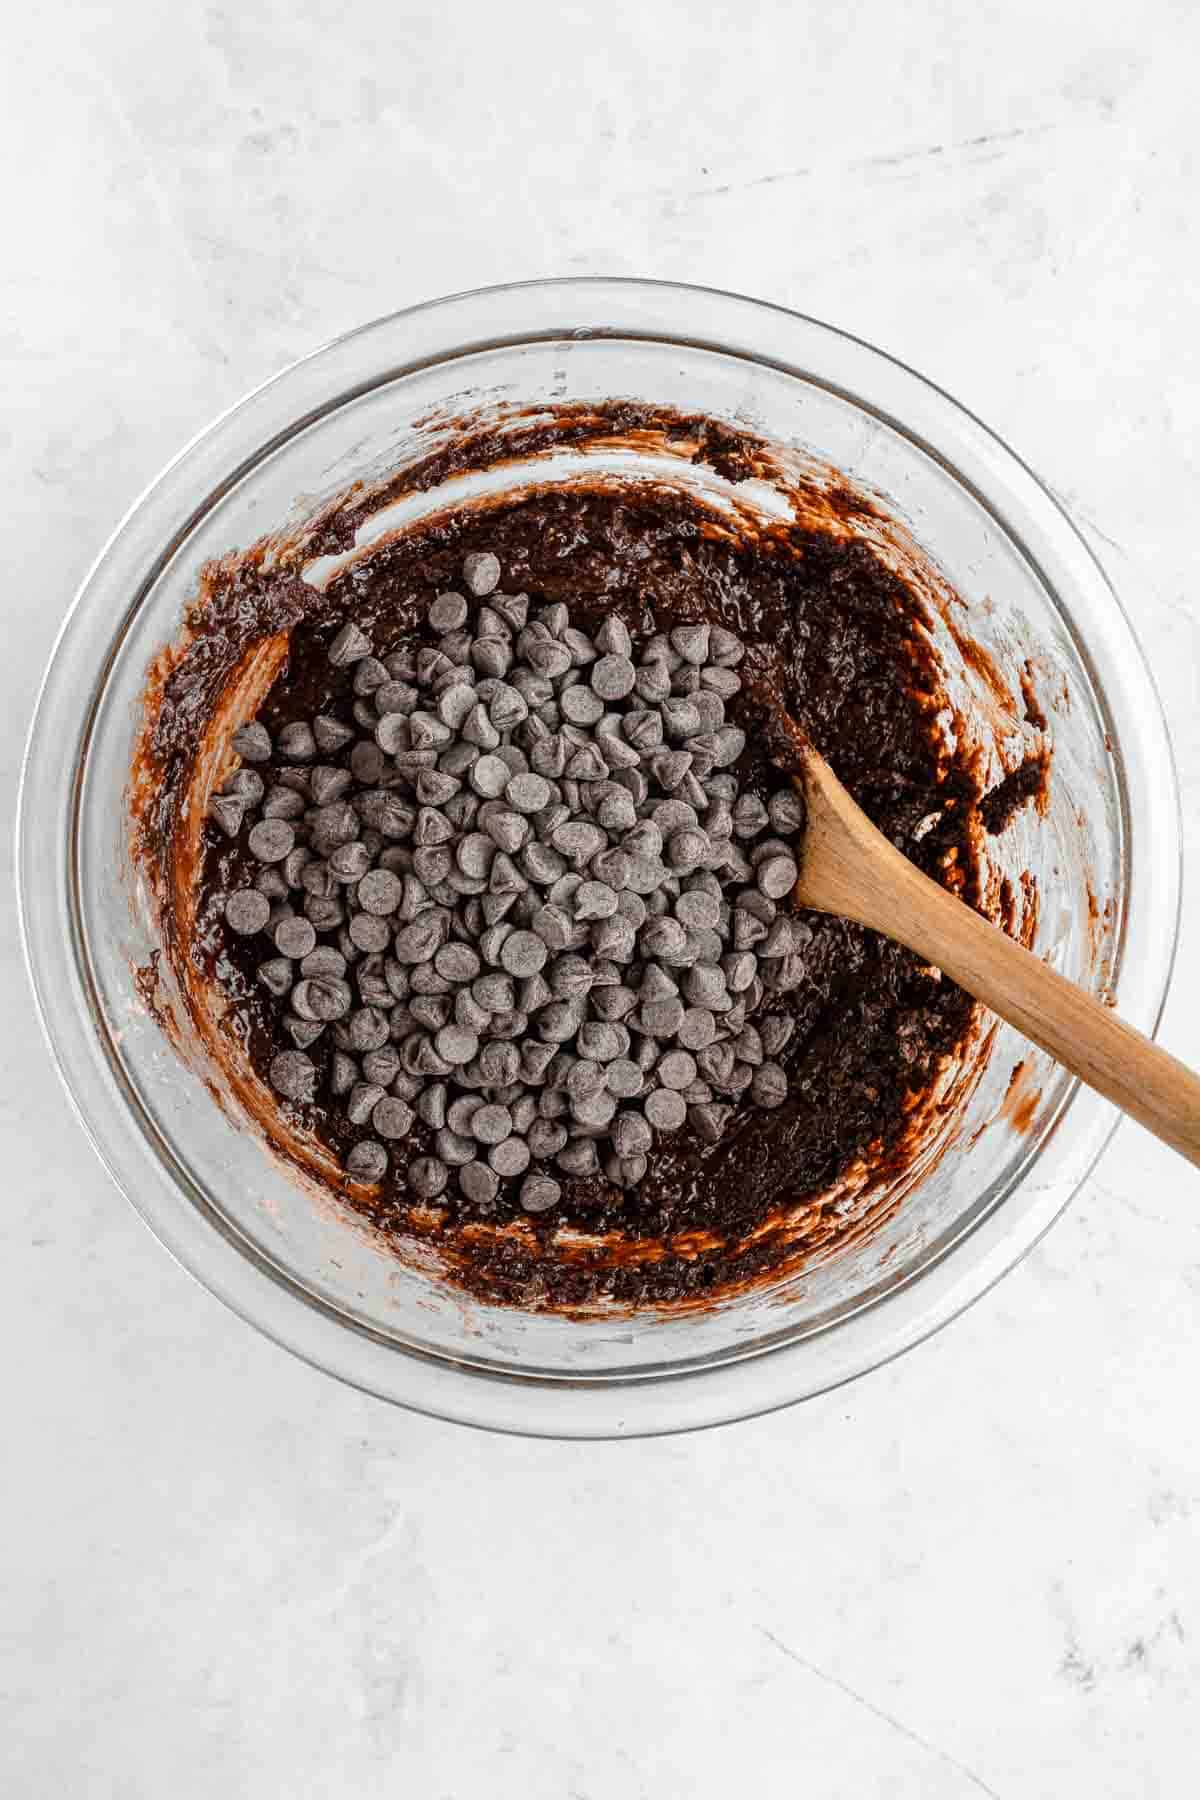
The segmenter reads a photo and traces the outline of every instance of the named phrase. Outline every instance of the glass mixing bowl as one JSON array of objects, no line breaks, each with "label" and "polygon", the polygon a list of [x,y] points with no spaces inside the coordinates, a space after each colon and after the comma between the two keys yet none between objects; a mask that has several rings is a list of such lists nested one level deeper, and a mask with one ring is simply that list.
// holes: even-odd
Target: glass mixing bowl
[{"label": "glass mixing bowl", "polygon": [[297,1185],[213,1099],[146,1010],[131,972],[156,946],[129,870],[125,793],[146,668],[175,633],[204,561],[245,546],[354,481],[370,482],[447,440],[463,410],[618,398],[713,415],[837,467],[884,499],[962,595],[969,632],[998,656],[1031,641],[1065,690],[1052,715],[1056,745],[1049,815],[1021,820],[1009,853],[1039,876],[1041,906],[1034,946],[1074,980],[1109,990],[1132,1025],[1154,1031],[1170,974],[1178,916],[1180,832],[1172,756],[1159,704],[1135,637],[1100,568],[1058,505],[1011,450],[936,387],[868,345],[803,316],[723,293],[640,281],[569,280],[492,289],[435,302],[370,324],[310,355],[243,400],[187,447],[129,512],[86,579],[56,644],[31,729],[20,808],[19,873],[25,947],[45,1029],[73,1103],[112,1177],[179,1262],[246,1319],[313,1364],[394,1402],[474,1425],[548,1435],[601,1436],[682,1430],[766,1411],[860,1375],[942,1326],[1018,1260],[1067,1203],[1111,1135],[1114,1112],[1003,1027],[985,1073],[942,1156],[877,1231],[788,1280],[679,1316],[654,1311],[579,1320],[482,1304],[404,1264]]}]

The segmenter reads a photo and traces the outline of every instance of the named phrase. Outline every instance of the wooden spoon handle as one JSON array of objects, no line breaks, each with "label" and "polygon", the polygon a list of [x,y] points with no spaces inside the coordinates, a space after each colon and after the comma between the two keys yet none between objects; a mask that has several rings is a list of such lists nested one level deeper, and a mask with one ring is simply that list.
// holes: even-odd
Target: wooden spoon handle
[{"label": "wooden spoon handle", "polygon": [[860,815],[854,826],[870,856],[825,854],[814,858],[811,886],[803,868],[796,895],[800,903],[848,916],[911,948],[1053,1056],[1070,1071],[1200,1167],[1200,1078],[1177,1060],[922,873]]}]

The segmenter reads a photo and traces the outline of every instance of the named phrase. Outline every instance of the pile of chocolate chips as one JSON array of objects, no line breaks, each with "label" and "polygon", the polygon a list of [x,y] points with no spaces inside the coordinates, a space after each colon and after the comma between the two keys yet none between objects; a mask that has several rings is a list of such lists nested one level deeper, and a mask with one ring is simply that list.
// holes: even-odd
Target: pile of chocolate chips
[{"label": "pile of chocolate chips", "polygon": [[[657,1136],[689,1128],[708,1143],[718,1140],[740,1095],[769,1108],[785,1100],[787,1078],[776,1060],[792,1029],[787,1016],[753,1017],[766,1001],[801,982],[808,928],[789,911],[802,806],[786,784],[765,799],[740,790],[733,770],[746,740],[725,710],[740,688],[741,640],[718,625],[687,623],[635,646],[624,624],[610,616],[592,637],[575,627],[562,603],[531,612],[528,596],[499,593],[499,559],[476,552],[462,566],[464,589],[432,598],[426,639],[377,659],[359,626],[347,623],[329,646],[330,662],[352,672],[354,728],[325,715],[288,722],[274,738],[256,721],[234,734],[242,764],[210,806],[213,819],[262,866],[253,884],[223,898],[228,929],[271,942],[257,977],[278,1002],[281,1046],[269,1064],[270,1083],[287,1102],[335,1104],[363,1134],[345,1158],[349,1175],[373,1183],[389,1169],[388,1142],[407,1137],[417,1113],[434,1134],[435,1153],[411,1162],[406,1179],[414,1196],[436,1200],[455,1178],[461,1195],[484,1211],[509,1180],[528,1213],[552,1210],[562,1191],[551,1170],[575,1178],[599,1170],[626,1188],[642,1181]],[[321,1096],[310,1046],[328,1030],[334,1043]],[[277,768],[269,789],[254,764]]]}]

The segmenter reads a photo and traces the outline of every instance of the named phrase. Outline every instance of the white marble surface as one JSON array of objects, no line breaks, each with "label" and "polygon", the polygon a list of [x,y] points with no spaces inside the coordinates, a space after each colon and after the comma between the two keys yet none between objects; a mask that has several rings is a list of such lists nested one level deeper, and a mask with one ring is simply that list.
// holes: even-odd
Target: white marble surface
[{"label": "white marble surface", "polygon": [[[617,1800],[739,1791],[826,1800],[1175,1796],[1194,1792],[1200,1763],[1200,1182],[1133,1127],[1126,1127],[1069,1214],[1019,1271],[940,1338],[852,1389],[762,1422],[676,1441],[593,1447],[497,1440],[402,1415],[336,1386],[262,1341],[178,1272],[107,1183],[68,1112],[31,1022],[10,891],[0,920],[4,1463],[0,1495],[0,1791],[16,1800],[73,1796]],[[329,334],[412,300],[487,281],[541,273],[643,272],[735,287],[839,321],[914,363],[999,427],[1069,503],[1131,608],[1161,684],[1183,772],[1190,875],[1200,854],[1200,625],[1195,538],[1200,429],[1197,69],[1200,17],[1190,0],[969,6],[662,3],[598,7],[261,0],[191,7],[47,3],[7,22],[1,63],[4,224],[1,438],[7,624],[0,720],[7,811],[37,675],[73,589],[116,517],[177,446],[243,390]],[[1200,1062],[1200,941],[1190,901],[1165,1043]]]}]

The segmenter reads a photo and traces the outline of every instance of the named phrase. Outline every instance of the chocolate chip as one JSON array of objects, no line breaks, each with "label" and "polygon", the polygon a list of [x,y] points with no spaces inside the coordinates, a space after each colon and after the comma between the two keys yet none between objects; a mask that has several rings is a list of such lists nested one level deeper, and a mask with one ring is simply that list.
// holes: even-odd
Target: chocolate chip
[{"label": "chocolate chip", "polygon": [[526,1177],[521,1186],[520,1193],[520,1202],[525,1211],[534,1214],[539,1214],[550,1210],[557,1205],[561,1197],[561,1185],[551,1178],[540,1174],[533,1174]]},{"label": "chocolate chip", "polygon": [[494,592],[500,580],[501,568],[499,560],[492,552],[472,552],[465,557],[462,569],[463,580],[469,591],[478,598]]},{"label": "chocolate chip", "polygon": [[579,1029],[582,1003],[577,1000],[556,1000],[544,1007],[538,1016],[537,1022],[539,1035],[545,1043],[560,1043],[569,1041]]},{"label": "chocolate chip", "polygon": [[[342,800],[317,809],[311,816],[310,831],[311,846],[319,857],[327,857],[337,848],[356,840],[360,827],[359,813],[349,802]],[[368,824],[387,830],[386,808],[383,804],[377,809],[364,809],[363,820]],[[393,797],[381,796],[381,802],[385,803]],[[394,800],[394,806],[402,806],[402,802]]]},{"label": "chocolate chip", "polygon": [[633,691],[637,677],[633,663],[626,654],[610,653],[600,657],[592,667],[590,673],[591,686],[597,696],[606,701],[615,701],[626,697]]},{"label": "chocolate chip", "polygon": [[381,754],[393,757],[404,751],[412,749],[411,729],[408,717],[399,713],[388,713],[379,718],[374,728],[375,743]]},{"label": "chocolate chip", "polygon": [[387,1150],[375,1140],[364,1139],[353,1145],[346,1158],[347,1172],[356,1180],[366,1183],[375,1183],[382,1179],[387,1170],[389,1159]]},{"label": "chocolate chip", "polygon": [[682,1001],[675,995],[661,1000],[642,1003],[638,1017],[642,1029],[647,1035],[660,1040],[670,1040],[678,1034],[685,1012]]},{"label": "chocolate chip", "polygon": [[803,831],[806,821],[806,811],[804,803],[798,792],[791,787],[778,789],[766,802],[771,828],[783,838]]},{"label": "chocolate chip", "polygon": [[486,1044],[479,1053],[477,1066],[480,1077],[486,1086],[493,1089],[505,1088],[517,1082],[520,1074],[521,1053],[512,1041],[497,1040]]},{"label": "chocolate chip", "polygon": [[[577,783],[594,783],[606,780],[609,774],[608,766],[599,747],[594,743],[587,743],[576,749],[567,762],[565,770],[565,781]],[[575,795],[568,786],[564,785],[564,794],[574,808],[582,803],[582,795]]]},{"label": "chocolate chip", "polygon": [[241,726],[233,733],[231,741],[232,748],[246,763],[259,764],[268,762],[272,755],[272,742],[268,730],[258,721],[251,721]]},{"label": "chocolate chip", "polygon": [[727,983],[723,967],[699,964],[685,972],[683,979],[683,990],[686,998],[692,1005],[713,1009],[721,1009],[726,1000]]},{"label": "chocolate chip", "polygon": [[706,661],[709,653],[710,629],[708,623],[693,623],[675,627],[670,633],[670,641],[673,648],[687,663],[698,667]]},{"label": "chocolate chip", "polygon": [[515,990],[511,978],[506,974],[496,972],[483,975],[473,982],[471,991],[474,999],[489,1014],[511,1012],[515,1005]]},{"label": "chocolate chip", "polygon": [[371,646],[369,640],[359,627],[350,620],[338,631],[331,643],[328,652],[328,660],[335,667],[344,667],[361,660],[369,655]]},{"label": "chocolate chip", "polygon": [[538,1116],[528,1128],[527,1136],[529,1148],[533,1156],[544,1159],[554,1156],[566,1144],[568,1135],[566,1128],[555,1120]]},{"label": "chocolate chip", "polygon": [[532,919],[532,929],[550,951],[565,950],[573,940],[573,921],[560,906],[549,904],[539,908]]},{"label": "chocolate chip", "polygon": [[597,1169],[599,1161],[595,1143],[590,1137],[577,1137],[568,1143],[557,1155],[556,1164],[562,1172],[576,1179],[588,1177]]},{"label": "chocolate chip", "polygon": [[458,942],[448,942],[437,950],[434,957],[434,965],[438,972],[448,980],[457,983],[472,981],[479,975],[481,967],[479,955],[471,946]]},{"label": "chocolate chip", "polygon": [[736,993],[744,991],[755,977],[757,969],[757,964],[754,955],[748,952],[732,952],[722,957],[720,966],[730,992]]},{"label": "chocolate chip", "polygon": [[419,689],[407,680],[392,678],[376,689],[372,697],[376,711],[381,717],[386,714],[397,713],[410,715],[414,714],[420,703]]},{"label": "chocolate chip", "polygon": [[224,904],[224,917],[231,929],[239,935],[252,935],[263,930],[267,926],[271,910],[270,902],[266,896],[253,889],[236,890],[228,896]]},{"label": "chocolate chip", "polygon": [[264,987],[277,998],[281,998],[290,991],[294,978],[294,971],[291,963],[285,955],[266,961],[257,968],[256,977]]},{"label": "chocolate chip", "polygon": [[488,1162],[497,1175],[510,1180],[523,1173],[528,1168],[531,1155],[529,1145],[522,1137],[512,1136],[489,1149]]},{"label": "chocolate chip", "polygon": [[660,749],[652,754],[649,760],[649,767],[658,785],[669,792],[676,790],[692,767],[691,753],[685,750]]},{"label": "chocolate chip", "polygon": [[713,929],[718,925],[721,915],[721,902],[719,897],[705,891],[687,891],[679,896],[674,905],[675,916],[687,929]]},{"label": "chocolate chip", "polygon": [[611,917],[617,910],[617,893],[602,881],[584,881],[574,894],[574,910],[576,919],[591,920]]},{"label": "chocolate chip", "polygon": [[494,858],[488,883],[491,895],[512,896],[525,892],[528,884],[508,854],[500,850]]},{"label": "chocolate chip", "polygon": [[604,1065],[606,1083],[610,1092],[620,1098],[633,1098],[641,1092],[643,1085],[643,1072],[636,1062],[626,1057],[618,1057]]},{"label": "chocolate chip", "polygon": [[536,773],[530,772],[511,776],[504,790],[506,802],[518,813],[529,815],[540,812],[551,800],[551,790],[548,779]]},{"label": "chocolate chip", "polygon": [[453,1167],[462,1167],[474,1160],[477,1153],[477,1147],[474,1141],[457,1133],[447,1127],[437,1130],[435,1141],[436,1152],[440,1160]]},{"label": "chocolate chip", "polygon": [[288,761],[306,762],[314,759],[317,753],[316,739],[311,725],[305,720],[290,722],[283,726],[277,737],[277,750],[280,757]]},{"label": "chocolate chip", "polygon": [[410,1164],[407,1175],[409,1188],[421,1199],[434,1199],[443,1193],[448,1183],[448,1170],[441,1160],[433,1156],[424,1156],[416,1159]]},{"label": "chocolate chip", "polygon": [[335,930],[343,924],[345,919],[345,910],[340,900],[336,898],[323,898],[308,894],[304,903],[304,914],[319,932]]},{"label": "chocolate chip", "polygon": [[[696,759],[695,766],[699,772],[700,756],[696,753],[703,747],[701,740],[707,734],[714,732],[725,724],[725,704],[720,695],[710,691],[706,685],[690,696],[701,723],[701,735],[688,741]],[[702,672],[703,682],[707,672]]]},{"label": "chocolate chip", "polygon": [[472,684],[463,680],[447,686],[438,696],[437,709],[439,718],[453,732],[460,732],[467,719],[480,704]]},{"label": "chocolate chip", "polygon": [[497,1175],[483,1163],[473,1160],[459,1169],[458,1184],[463,1195],[474,1204],[487,1208],[493,1203],[498,1192],[499,1183]]},{"label": "chocolate chip", "polygon": [[376,1102],[384,1097],[384,1088],[368,1081],[358,1081],[353,1085],[346,1100],[345,1109],[346,1116],[352,1124],[361,1126],[370,1119]]},{"label": "chocolate chip", "polygon": [[370,953],[359,961],[353,973],[360,997],[364,1004],[376,1007],[385,1011],[390,1007],[394,998],[387,975],[387,968],[381,955],[377,953]]},{"label": "chocolate chip", "polygon": [[349,923],[348,930],[350,939],[355,948],[367,954],[378,953],[386,949],[391,939],[391,928],[384,919],[375,917],[368,913],[354,914]]},{"label": "chocolate chip", "polygon": [[347,965],[345,956],[332,946],[326,945],[319,945],[301,961],[300,971],[303,976],[329,976],[339,979],[345,975]]},{"label": "chocolate chip", "polygon": [[[323,1022],[330,1022],[342,1018],[349,1012],[352,1001],[351,990],[345,981],[331,976],[304,977],[292,991],[292,1008],[301,1018]],[[370,1047],[358,1044],[357,1048]]]},{"label": "chocolate chip", "polygon": [[412,1127],[414,1116],[412,1109],[402,1100],[392,1095],[386,1095],[376,1101],[372,1115],[372,1123],[382,1138],[393,1140],[405,1137]]},{"label": "chocolate chip", "polygon": [[648,902],[630,889],[622,891],[618,894],[618,913],[628,920],[636,933],[645,922],[648,915]]},{"label": "chocolate chip", "polygon": [[334,754],[352,741],[354,734],[350,727],[328,715],[319,715],[314,719],[312,727],[315,741],[320,751],[325,754]]},{"label": "chocolate chip", "polygon": [[415,750],[439,749],[450,741],[451,731],[440,719],[419,708],[409,715],[409,725],[410,747]]},{"label": "chocolate chip", "polygon": [[284,1031],[297,1050],[307,1050],[325,1031],[325,1023],[301,1019],[293,1013],[286,1013],[283,1018]]},{"label": "chocolate chip", "polygon": [[771,1058],[779,1055],[790,1040],[795,1027],[795,1020],[787,1014],[771,1014],[760,1025],[760,1033],[765,1053]]},{"label": "chocolate chip", "polygon": [[380,1048],[388,1039],[388,1022],[386,1016],[375,1008],[368,1006],[359,1009],[351,1017],[347,1028],[350,1044],[356,1051],[363,1052]]},{"label": "chocolate chip", "polygon": [[458,631],[465,623],[468,616],[468,603],[462,595],[453,591],[446,591],[439,594],[430,605],[427,616],[430,626],[439,633]]},{"label": "chocolate chip", "polygon": [[692,1055],[686,1050],[675,1050],[664,1055],[657,1065],[655,1073],[660,1085],[665,1088],[678,1090],[687,1087],[697,1076],[697,1064]]},{"label": "chocolate chip", "polygon": [[779,900],[791,893],[798,879],[798,869],[793,857],[782,855],[774,855],[766,858],[756,866],[756,880],[761,891],[773,900]]},{"label": "chocolate chip", "polygon": [[448,1024],[437,1032],[434,1043],[438,1055],[452,1066],[461,1066],[471,1062],[478,1052],[478,1038],[476,1034],[456,1024]]},{"label": "chocolate chip", "polygon": [[718,744],[717,766],[723,768],[735,762],[745,749],[745,732],[736,727],[726,725],[713,734]]},{"label": "chocolate chip", "polygon": [[582,957],[572,954],[563,954],[556,957],[547,967],[546,974],[549,994],[559,999],[568,999],[587,994],[593,985],[595,977],[594,966]]},{"label": "chocolate chip", "polygon": [[[516,854],[526,845],[530,830],[529,822],[518,813],[501,807],[495,802],[488,802],[486,807],[480,807],[479,820],[481,827],[497,848],[510,855]],[[527,880],[535,877],[523,858],[519,866]]]},{"label": "chocolate chip", "polygon": [[359,882],[370,867],[371,857],[364,844],[356,840],[336,846],[329,856],[329,870],[339,883],[348,885]]},{"label": "chocolate chip", "polygon": [[377,1084],[382,1088],[388,1088],[400,1072],[400,1055],[393,1045],[387,1044],[379,1049],[365,1054],[362,1060],[363,1075],[367,1081]]},{"label": "chocolate chip", "polygon": [[208,810],[209,816],[231,840],[237,836],[243,824],[246,810],[246,801],[235,795],[224,795],[216,794],[210,800]]},{"label": "chocolate chip", "polygon": [[341,1096],[349,1092],[360,1078],[360,1073],[357,1065],[353,1058],[343,1051],[335,1050],[330,1061],[329,1076],[331,1091],[337,1096]]},{"label": "chocolate chip", "polygon": [[787,1097],[788,1085],[786,1074],[780,1065],[773,1061],[765,1061],[754,1073],[750,1086],[752,1098],[757,1105],[767,1108],[779,1107]]},{"label": "chocolate chip", "polygon": [[479,947],[484,960],[494,967],[500,963],[503,946],[508,937],[512,934],[514,927],[505,920],[500,920],[486,929],[479,937]]},{"label": "chocolate chip", "polygon": [[260,863],[271,864],[281,862],[294,847],[295,835],[292,825],[282,819],[272,818],[261,821],[252,828],[247,841],[250,852]]},{"label": "chocolate chip", "polygon": [[571,1114],[577,1125],[599,1131],[608,1127],[616,1114],[617,1104],[616,1098],[607,1087],[602,1091],[571,1102]]},{"label": "chocolate chip", "polygon": [[393,872],[385,869],[374,869],[362,875],[358,883],[357,904],[368,913],[383,917],[395,912],[399,906],[403,895],[403,883]]},{"label": "chocolate chip", "polygon": [[483,1097],[477,1094],[461,1096],[450,1103],[446,1113],[446,1123],[451,1130],[464,1137],[470,1135],[470,1122],[474,1115],[485,1103]]},{"label": "chocolate chip", "polygon": [[632,961],[635,949],[636,935],[634,927],[628,918],[616,911],[612,916],[594,921],[590,927],[590,939],[593,950],[598,958],[615,963],[628,963]]},{"label": "chocolate chip", "polygon": [[639,935],[639,945],[643,954],[671,964],[682,964],[687,958],[688,943],[685,928],[676,920],[665,916],[649,920]]},{"label": "chocolate chip", "polygon": [[688,1109],[683,1095],[666,1087],[660,1087],[647,1095],[644,1102],[645,1115],[653,1129],[664,1132],[673,1132],[680,1129],[686,1121]]},{"label": "chocolate chip", "polygon": [[[350,791],[354,780],[352,771],[329,765],[319,765],[310,772],[309,789],[313,803],[323,805],[340,798]],[[277,816],[290,816],[283,812]]]},{"label": "chocolate chip", "polygon": [[769,928],[768,924],[745,907],[739,906],[734,909],[732,920],[732,941],[736,951],[748,950],[766,938]]},{"label": "chocolate chip", "polygon": [[704,1006],[691,1006],[684,1011],[676,1032],[679,1043],[689,1051],[697,1051],[705,1048],[714,1041],[716,1034],[716,1019],[714,1013]]},{"label": "chocolate chip", "polygon": [[653,1141],[651,1129],[646,1117],[636,1111],[626,1110],[617,1114],[613,1124],[612,1139],[616,1154],[622,1159],[644,1154],[651,1149]]},{"label": "chocolate chip", "polygon": [[491,1145],[499,1144],[511,1134],[512,1122],[508,1108],[503,1105],[488,1103],[475,1110],[470,1123],[470,1134],[479,1142]]},{"label": "chocolate chip", "polygon": [[710,1144],[718,1142],[723,1134],[731,1110],[730,1106],[712,1103],[688,1107],[688,1122],[701,1140]]},{"label": "chocolate chip", "polygon": [[689,874],[706,863],[711,853],[711,847],[706,833],[696,827],[684,827],[671,834],[665,849],[665,859],[674,873],[682,875]]},{"label": "chocolate chip", "polygon": [[417,1111],[423,1122],[433,1130],[441,1130],[446,1124],[448,1090],[444,1082],[434,1082],[423,1088],[416,1101]]},{"label": "chocolate chip", "polygon": [[272,1087],[285,1098],[297,1101],[311,1101],[315,1095],[316,1069],[311,1059],[301,1051],[283,1051],[272,1058],[269,1068],[269,1077]]},{"label": "chocolate chip", "polygon": [[431,961],[445,936],[440,918],[431,912],[421,913],[411,924],[403,927],[396,935],[394,946],[395,957],[400,963],[419,964]]},{"label": "chocolate chip", "polygon": [[473,788],[480,796],[493,799],[505,793],[511,779],[511,771],[502,759],[492,753],[485,753],[474,762],[470,771],[469,779]]},{"label": "chocolate chip", "polygon": [[792,955],[794,947],[791,919],[785,914],[780,914],[770,926],[758,952],[760,958],[771,960],[783,958]]},{"label": "chocolate chip", "polygon": [[280,921],[274,931],[274,942],[282,956],[298,960],[308,955],[316,946],[316,931],[307,919],[294,916]]}]

